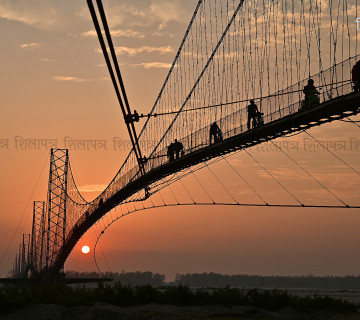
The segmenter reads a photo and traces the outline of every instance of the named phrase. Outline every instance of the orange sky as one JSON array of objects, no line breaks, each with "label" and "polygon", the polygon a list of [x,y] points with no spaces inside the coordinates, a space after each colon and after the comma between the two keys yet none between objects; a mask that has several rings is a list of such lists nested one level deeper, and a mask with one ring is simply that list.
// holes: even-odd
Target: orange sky
[{"label": "orange sky", "polygon": [[[98,52],[99,44],[92,32],[93,28],[85,1],[27,0],[0,0],[0,25],[1,55],[0,68],[1,104],[0,139],[9,139],[9,146],[1,148],[0,185],[1,226],[0,259],[4,253],[24,213],[24,218],[0,270],[2,277],[10,270],[20,238],[20,233],[31,233],[32,200],[45,200],[47,187],[49,151],[44,148],[37,150],[23,150],[16,146],[16,137],[27,139],[57,139],[59,148],[63,146],[64,138],[107,140],[107,150],[70,152],[71,161],[80,189],[84,190],[86,199],[91,199],[107,185],[118,170],[129,150],[114,151],[113,141],[115,137],[128,141],[128,137],[102,55]],[[358,274],[360,263],[358,252],[360,240],[358,229],[360,222],[360,210],[224,207],[180,207],[156,209],[128,216],[113,224],[103,237],[101,244],[111,271],[150,270],[168,275],[169,279],[177,273],[212,271],[225,273],[271,274]],[[131,106],[141,112],[149,111],[161,87],[197,1],[162,1],[158,0],[120,1],[104,1],[111,29],[115,30],[114,45],[123,48],[118,51],[118,58]],[[299,151],[291,151],[291,155],[348,203],[359,206],[360,178],[326,151],[306,152],[301,144]],[[339,204],[278,151],[265,152],[255,146],[250,152],[305,203]],[[270,203],[294,203],[244,152],[231,156],[229,161]],[[359,149],[350,151],[350,138],[360,139],[359,128],[351,124],[336,122],[309,130],[315,137],[323,141],[346,141],[347,150],[337,154],[359,171]],[[238,177],[222,163],[214,166],[214,170],[240,202],[260,202]],[[220,198],[227,196],[207,171],[198,175],[211,193]],[[187,187],[195,193],[199,190],[194,181],[185,181]],[[303,134],[289,139],[302,143],[307,136]],[[108,269],[99,257],[102,268]],[[139,131],[143,122],[137,125]]]}]

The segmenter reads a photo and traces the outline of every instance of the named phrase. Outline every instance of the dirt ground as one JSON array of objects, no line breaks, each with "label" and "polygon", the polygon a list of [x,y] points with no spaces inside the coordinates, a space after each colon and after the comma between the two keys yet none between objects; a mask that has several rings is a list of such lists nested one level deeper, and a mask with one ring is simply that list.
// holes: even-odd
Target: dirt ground
[{"label": "dirt ground", "polygon": [[55,305],[44,305],[46,304],[31,305],[8,314],[0,315],[0,320],[121,320],[185,320],[201,319],[218,320],[233,320],[237,319],[246,320],[273,320],[277,319],[296,320],[301,319],[328,320],[332,319],[337,320],[360,320],[360,313],[336,314],[326,311],[318,312],[314,314],[302,314],[290,309],[284,309],[278,312],[272,312],[251,307],[235,307],[213,306],[201,307],[197,306],[193,307],[185,307],[149,304],[149,305],[134,307],[119,307],[102,303],[97,303],[93,306],[89,306],[70,307]]}]

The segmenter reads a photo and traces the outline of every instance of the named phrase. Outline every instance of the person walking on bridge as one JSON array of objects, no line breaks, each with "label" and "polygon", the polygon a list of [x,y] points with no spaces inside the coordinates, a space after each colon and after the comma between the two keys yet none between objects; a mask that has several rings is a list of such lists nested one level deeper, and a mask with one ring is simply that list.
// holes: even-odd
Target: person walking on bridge
[{"label": "person walking on bridge", "polygon": [[183,145],[180,141],[179,142],[176,138],[173,144],[174,146],[174,150],[176,157],[176,159],[179,159],[181,154],[182,156],[184,152],[183,150],[184,148],[183,149]]},{"label": "person walking on bridge", "polygon": [[360,60],[353,66],[352,71],[352,81],[354,85],[353,88],[355,93],[360,91]]},{"label": "person walking on bridge", "polygon": [[319,92],[314,85],[314,81],[313,79],[309,79],[307,85],[304,87],[303,92],[305,95],[305,99],[302,103],[302,108],[308,108],[317,106],[320,103],[320,99],[318,95],[320,94]]},{"label": "person walking on bridge", "polygon": [[174,143],[170,143],[169,147],[168,145],[167,155],[170,162],[174,160],[175,156],[175,148]]},{"label": "person walking on bridge", "polygon": [[257,105],[254,102],[254,100],[250,100],[250,105],[247,106],[248,117],[247,126],[248,130],[250,130],[251,124],[251,119],[253,122],[253,128],[257,127],[258,124],[257,119],[258,113],[259,113]]},{"label": "person walking on bridge", "polygon": [[[219,142],[223,140],[221,129],[219,127],[216,122],[213,122],[211,126],[210,127],[210,144]],[[215,142],[212,142],[213,141]]]}]

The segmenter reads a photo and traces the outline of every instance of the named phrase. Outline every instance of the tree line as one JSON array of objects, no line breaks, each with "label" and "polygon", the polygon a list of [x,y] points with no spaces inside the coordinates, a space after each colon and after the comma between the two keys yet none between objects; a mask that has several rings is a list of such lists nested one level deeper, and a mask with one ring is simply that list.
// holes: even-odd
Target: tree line
[{"label": "tree line", "polygon": [[98,278],[103,277],[110,278],[125,285],[150,285],[156,287],[166,285],[165,280],[165,276],[158,273],[153,273],[149,271],[145,272],[139,272],[141,271],[133,272],[106,272],[102,274],[95,272],[85,272],[67,271],[65,274],[66,278]]},{"label": "tree line", "polygon": [[360,276],[315,276],[311,275],[297,276],[270,276],[248,275],[225,275],[217,273],[200,273],[188,274],[176,274],[175,283],[195,287],[203,288],[212,287],[212,288],[230,286],[230,287],[247,288],[280,288],[284,289],[289,288],[311,288],[334,289],[355,289],[360,288]]},{"label": "tree line", "polygon": [[156,287],[171,285],[183,285],[194,288],[221,288],[227,286],[241,288],[279,288],[283,289],[292,288],[311,288],[334,289],[360,289],[360,276],[316,276],[312,275],[296,276],[267,276],[253,275],[233,274],[233,275],[214,273],[197,273],[177,274],[174,282],[165,282],[165,275],[148,271],[146,272],[106,272],[102,274],[95,272],[85,272],[67,271],[65,274],[67,278],[99,278],[104,276],[112,279],[125,285],[150,285]]}]

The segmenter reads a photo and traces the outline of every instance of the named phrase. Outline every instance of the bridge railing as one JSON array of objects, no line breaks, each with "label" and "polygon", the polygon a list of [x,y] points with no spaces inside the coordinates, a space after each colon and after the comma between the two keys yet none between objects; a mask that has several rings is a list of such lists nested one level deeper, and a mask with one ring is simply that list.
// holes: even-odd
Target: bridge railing
[{"label": "bridge railing", "polygon": [[[301,104],[301,100],[305,98],[302,91],[309,78],[307,78],[302,81],[293,85],[270,96],[256,101],[260,109],[264,114],[264,120],[265,124],[295,113],[299,111]],[[352,92],[351,80],[351,69],[359,57],[353,57],[311,77],[314,81],[315,85],[320,91],[320,103]],[[218,125],[222,130],[224,140],[247,131],[247,110],[244,106],[237,111],[219,120]],[[209,134],[210,126],[207,126],[178,140],[182,142],[186,154],[193,152],[209,145]],[[113,183],[107,191],[108,195],[104,200],[136,178],[138,174],[138,167],[136,166],[120,178]],[[164,148],[155,153],[153,157],[149,159],[145,166],[146,171],[152,170],[168,162],[167,153],[167,148]]]},{"label": "bridge railing", "polygon": [[[309,78],[293,85],[270,96],[260,99],[256,99],[257,105],[264,114],[264,124],[269,123],[295,113],[299,112],[304,95],[302,91]],[[321,103],[352,92],[351,75],[351,69],[360,56],[356,56],[344,61],[318,74],[311,76],[320,92],[320,103]],[[82,224],[90,214],[100,206],[104,202],[132,181],[136,180],[140,175],[138,166],[135,166],[122,175],[118,175],[101,195],[93,202],[88,205],[85,213],[81,215],[76,225]],[[247,103],[238,102],[239,108],[237,111],[222,118],[217,122],[222,131],[223,139],[227,139],[240,134],[248,130],[247,125],[247,112],[246,107]],[[209,135],[210,125],[205,127],[179,139],[182,143],[186,154],[188,154],[208,146],[210,142]],[[162,148],[149,159],[145,165],[146,173],[163,165],[168,162],[167,153],[167,148]],[[74,230],[68,234],[67,239],[71,236]]]},{"label": "bridge railing", "polygon": [[[256,100],[260,111],[264,113],[264,123],[266,124],[292,114],[299,112],[301,106],[301,102],[304,98],[303,89],[307,83],[308,79],[312,78],[320,93],[320,103],[321,103],[352,92],[351,75],[352,66],[357,62],[359,55],[344,61],[322,72],[305,79],[304,80],[274,94],[273,95]],[[218,120],[217,122],[222,131],[224,140],[247,131],[247,111],[244,105],[237,111]],[[190,153],[209,145],[210,141],[209,133],[210,129],[210,125],[177,140],[182,142],[186,153]],[[154,155],[153,159],[150,159],[146,165],[146,170],[150,171],[162,165],[168,161],[167,156],[167,148],[163,148]]]},{"label": "bridge railing", "polygon": [[320,103],[348,94],[352,92],[351,73],[352,66],[356,63],[358,57],[353,57],[322,72],[305,79],[302,81],[284,90],[278,92],[278,96],[266,98],[265,106],[264,119],[265,123],[268,123],[299,111],[301,107],[301,102],[304,98],[302,91],[310,78],[314,80],[315,85],[320,93]]}]

